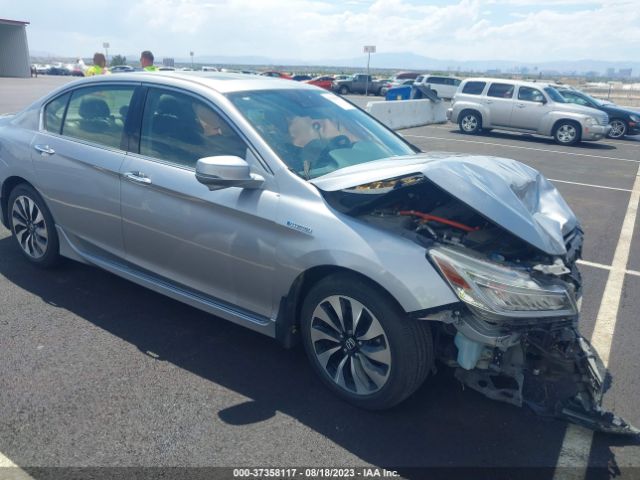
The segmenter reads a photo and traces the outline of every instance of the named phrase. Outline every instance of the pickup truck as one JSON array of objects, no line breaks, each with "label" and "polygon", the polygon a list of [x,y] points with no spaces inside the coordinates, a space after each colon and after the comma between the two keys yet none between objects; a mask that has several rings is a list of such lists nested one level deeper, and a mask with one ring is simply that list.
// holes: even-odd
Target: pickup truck
[{"label": "pickup truck", "polygon": [[332,85],[332,90],[337,92],[343,95],[351,93],[360,93],[364,94],[365,92],[372,93],[376,95],[380,95],[384,82],[374,80],[371,75],[361,74],[356,74],[347,79],[334,81]]}]

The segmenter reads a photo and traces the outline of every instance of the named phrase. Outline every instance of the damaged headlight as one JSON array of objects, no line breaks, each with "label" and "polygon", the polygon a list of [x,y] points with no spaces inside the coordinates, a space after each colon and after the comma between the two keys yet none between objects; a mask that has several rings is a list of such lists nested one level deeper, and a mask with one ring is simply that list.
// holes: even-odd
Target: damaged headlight
[{"label": "damaged headlight", "polygon": [[535,279],[525,271],[506,267],[487,260],[462,253],[455,249],[444,247],[429,249],[429,254],[440,271],[461,301],[482,312],[504,317],[550,317],[573,316],[578,312],[573,292],[565,283],[558,280],[550,280],[544,283]]}]

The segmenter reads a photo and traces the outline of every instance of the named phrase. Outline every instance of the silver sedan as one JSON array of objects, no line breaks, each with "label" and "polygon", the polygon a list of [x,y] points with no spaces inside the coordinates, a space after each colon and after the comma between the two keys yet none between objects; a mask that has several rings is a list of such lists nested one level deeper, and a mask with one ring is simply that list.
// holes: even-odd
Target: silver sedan
[{"label": "silver sedan", "polygon": [[553,186],[536,171],[513,160],[422,152],[344,99],[313,86],[262,77],[215,73],[127,73],[83,80],[65,85],[16,115],[0,118],[0,174],[2,222],[12,231],[17,249],[28,262],[43,267],[55,266],[64,257],[101,268],[173,298],[277,339],[287,347],[301,341],[319,378],[341,398],[368,409],[391,408],[412,394],[433,371],[436,359],[452,368],[463,383],[493,398],[610,432],[633,433],[637,430],[600,408],[604,373],[593,350],[577,331],[582,288],[576,262],[580,255],[583,235],[578,220]]}]

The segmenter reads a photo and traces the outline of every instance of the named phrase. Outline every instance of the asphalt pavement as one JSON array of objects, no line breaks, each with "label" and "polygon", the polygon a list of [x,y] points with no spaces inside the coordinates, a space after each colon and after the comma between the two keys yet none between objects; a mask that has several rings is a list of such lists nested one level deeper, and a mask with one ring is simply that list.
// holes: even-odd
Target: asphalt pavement
[{"label": "asphalt pavement", "polygon": [[[582,452],[566,461],[569,430],[564,422],[540,418],[529,411],[493,401],[463,387],[442,367],[413,397],[390,411],[370,413],[343,403],[325,389],[315,377],[301,349],[283,350],[275,341],[206,314],[97,269],[70,261],[54,271],[39,271],[22,259],[7,230],[0,227],[0,467],[4,457],[35,478],[46,478],[47,472],[36,467],[111,467],[302,466],[393,466],[408,478],[430,478],[410,467],[481,467],[498,469],[473,478],[503,478],[504,468],[523,467],[536,478],[610,478],[621,471],[624,479],[640,477],[640,443],[596,433]],[[401,134],[424,150],[460,152],[514,158],[536,168],[552,180],[581,220],[586,232],[582,332],[591,339],[602,304],[610,301],[609,278],[618,267],[621,234],[640,165],[640,138],[561,147],[546,139],[498,132],[472,137],[460,134],[454,124],[443,124],[403,130]],[[640,222],[637,218],[625,268],[609,363],[614,382],[603,403],[631,422],[640,426],[640,350],[640,271]],[[41,78],[10,82],[0,78],[0,113],[17,110],[64,79],[44,83]],[[380,98],[349,97],[360,104]],[[0,478],[12,470],[0,471]]]}]

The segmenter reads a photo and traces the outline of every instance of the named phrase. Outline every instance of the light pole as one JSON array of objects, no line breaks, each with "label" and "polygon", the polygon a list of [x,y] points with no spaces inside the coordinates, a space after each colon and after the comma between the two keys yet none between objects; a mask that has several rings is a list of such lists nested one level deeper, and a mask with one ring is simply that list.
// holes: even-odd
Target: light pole
[{"label": "light pole", "polygon": [[370,59],[371,53],[376,53],[376,46],[372,45],[365,45],[364,48],[364,53],[368,53],[367,66],[367,74],[365,88],[365,96],[368,96],[368,87],[370,75]]},{"label": "light pole", "polygon": [[192,51],[190,51],[191,63],[191,67],[193,71],[194,68],[194,52]]},{"label": "light pole", "polygon": [[107,65],[109,64],[108,50],[110,46],[109,42],[105,42],[103,43],[103,47],[105,50],[105,57]]}]

